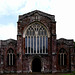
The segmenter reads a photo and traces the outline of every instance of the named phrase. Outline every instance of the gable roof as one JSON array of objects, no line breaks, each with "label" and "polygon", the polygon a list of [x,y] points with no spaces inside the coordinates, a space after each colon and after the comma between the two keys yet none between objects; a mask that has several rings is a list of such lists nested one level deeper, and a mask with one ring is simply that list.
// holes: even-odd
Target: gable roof
[{"label": "gable roof", "polygon": [[37,10],[33,10],[35,11],[32,11],[28,13],[21,15],[19,15],[19,20],[21,20],[27,17],[31,16],[36,13],[42,16],[48,17],[49,18],[53,21],[55,21],[55,16],[44,12]]}]

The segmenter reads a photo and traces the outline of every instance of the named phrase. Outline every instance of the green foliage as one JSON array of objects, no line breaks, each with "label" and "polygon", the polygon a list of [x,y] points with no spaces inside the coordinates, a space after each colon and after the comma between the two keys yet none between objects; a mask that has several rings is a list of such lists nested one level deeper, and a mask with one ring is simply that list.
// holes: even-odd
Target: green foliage
[{"label": "green foliage", "polygon": [[75,74],[75,71],[72,72]]},{"label": "green foliage", "polygon": [[73,71],[71,75],[75,75],[75,71]]},{"label": "green foliage", "polygon": [[70,74],[62,74],[65,75],[72,75]]}]

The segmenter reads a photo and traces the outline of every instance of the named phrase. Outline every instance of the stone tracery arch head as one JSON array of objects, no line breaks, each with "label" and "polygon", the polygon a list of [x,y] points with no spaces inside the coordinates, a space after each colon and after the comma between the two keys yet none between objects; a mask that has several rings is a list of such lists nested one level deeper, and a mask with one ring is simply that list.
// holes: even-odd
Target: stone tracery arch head
[{"label": "stone tracery arch head", "polygon": [[7,51],[7,53],[14,53],[14,50],[11,48],[10,47]]},{"label": "stone tracery arch head", "polygon": [[59,51],[59,53],[63,53],[66,52],[67,54],[67,51],[63,48],[62,47]]},{"label": "stone tracery arch head", "polygon": [[33,30],[34,34],[39,35],[39,30],[43,30],[45,32],[49,39],[50,35],[50,33],[48,27],[43,25],[44,24],[42,24],[38,22],[35,22],[33,23],[28,26],[26,26],[28,27],[24,29],[23,33],[23,37],[24,39],[27,33],[28,28],[30,31]]}]

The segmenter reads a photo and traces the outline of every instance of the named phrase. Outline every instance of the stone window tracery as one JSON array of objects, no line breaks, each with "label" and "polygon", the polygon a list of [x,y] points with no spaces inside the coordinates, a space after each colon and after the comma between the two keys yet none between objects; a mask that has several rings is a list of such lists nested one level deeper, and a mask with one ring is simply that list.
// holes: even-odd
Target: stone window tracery
[{"label": "stone window tracery", "polygon": [[48,41],[47,30],[41,25],[37,23],[36,23],[32,25],[27,29],[25,36],[25,53],[28,54],[43,54],[44,52],[44,54],[48,53]]},{"label": "stone window tracery", "polygon": [[15,56],[14,51],[10,48],[7,53],[7,64],[8,66],[12,66],[15,65]]},{"label": "stone window tracery", "polygon": [[67,64],[67,55],[66,50],[62,48],[63,49],[60,49],[58,56],[58,64],[61,66],[66,66]]}]

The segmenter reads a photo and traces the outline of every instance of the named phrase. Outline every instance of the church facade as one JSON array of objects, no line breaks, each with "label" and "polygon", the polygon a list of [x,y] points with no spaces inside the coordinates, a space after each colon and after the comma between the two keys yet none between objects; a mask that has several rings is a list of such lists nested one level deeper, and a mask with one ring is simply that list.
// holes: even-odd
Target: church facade
[{"label": "church facade", "polygon": [[4,40],[0,40],[0,73],[22,73],[39,72],[47,73],[64,72],[71,72],[75,70],[75,58],[74,54],[75,56],[74,41],[72,40],[68,40],[63,38],[59,39],[56,39],[56,25],[55,16],[53,15],[48,14],[38,10],[34,10],[36,11],[33,11],[23,15],[20,15],[17,23],[17,40],[12,39]]}]

